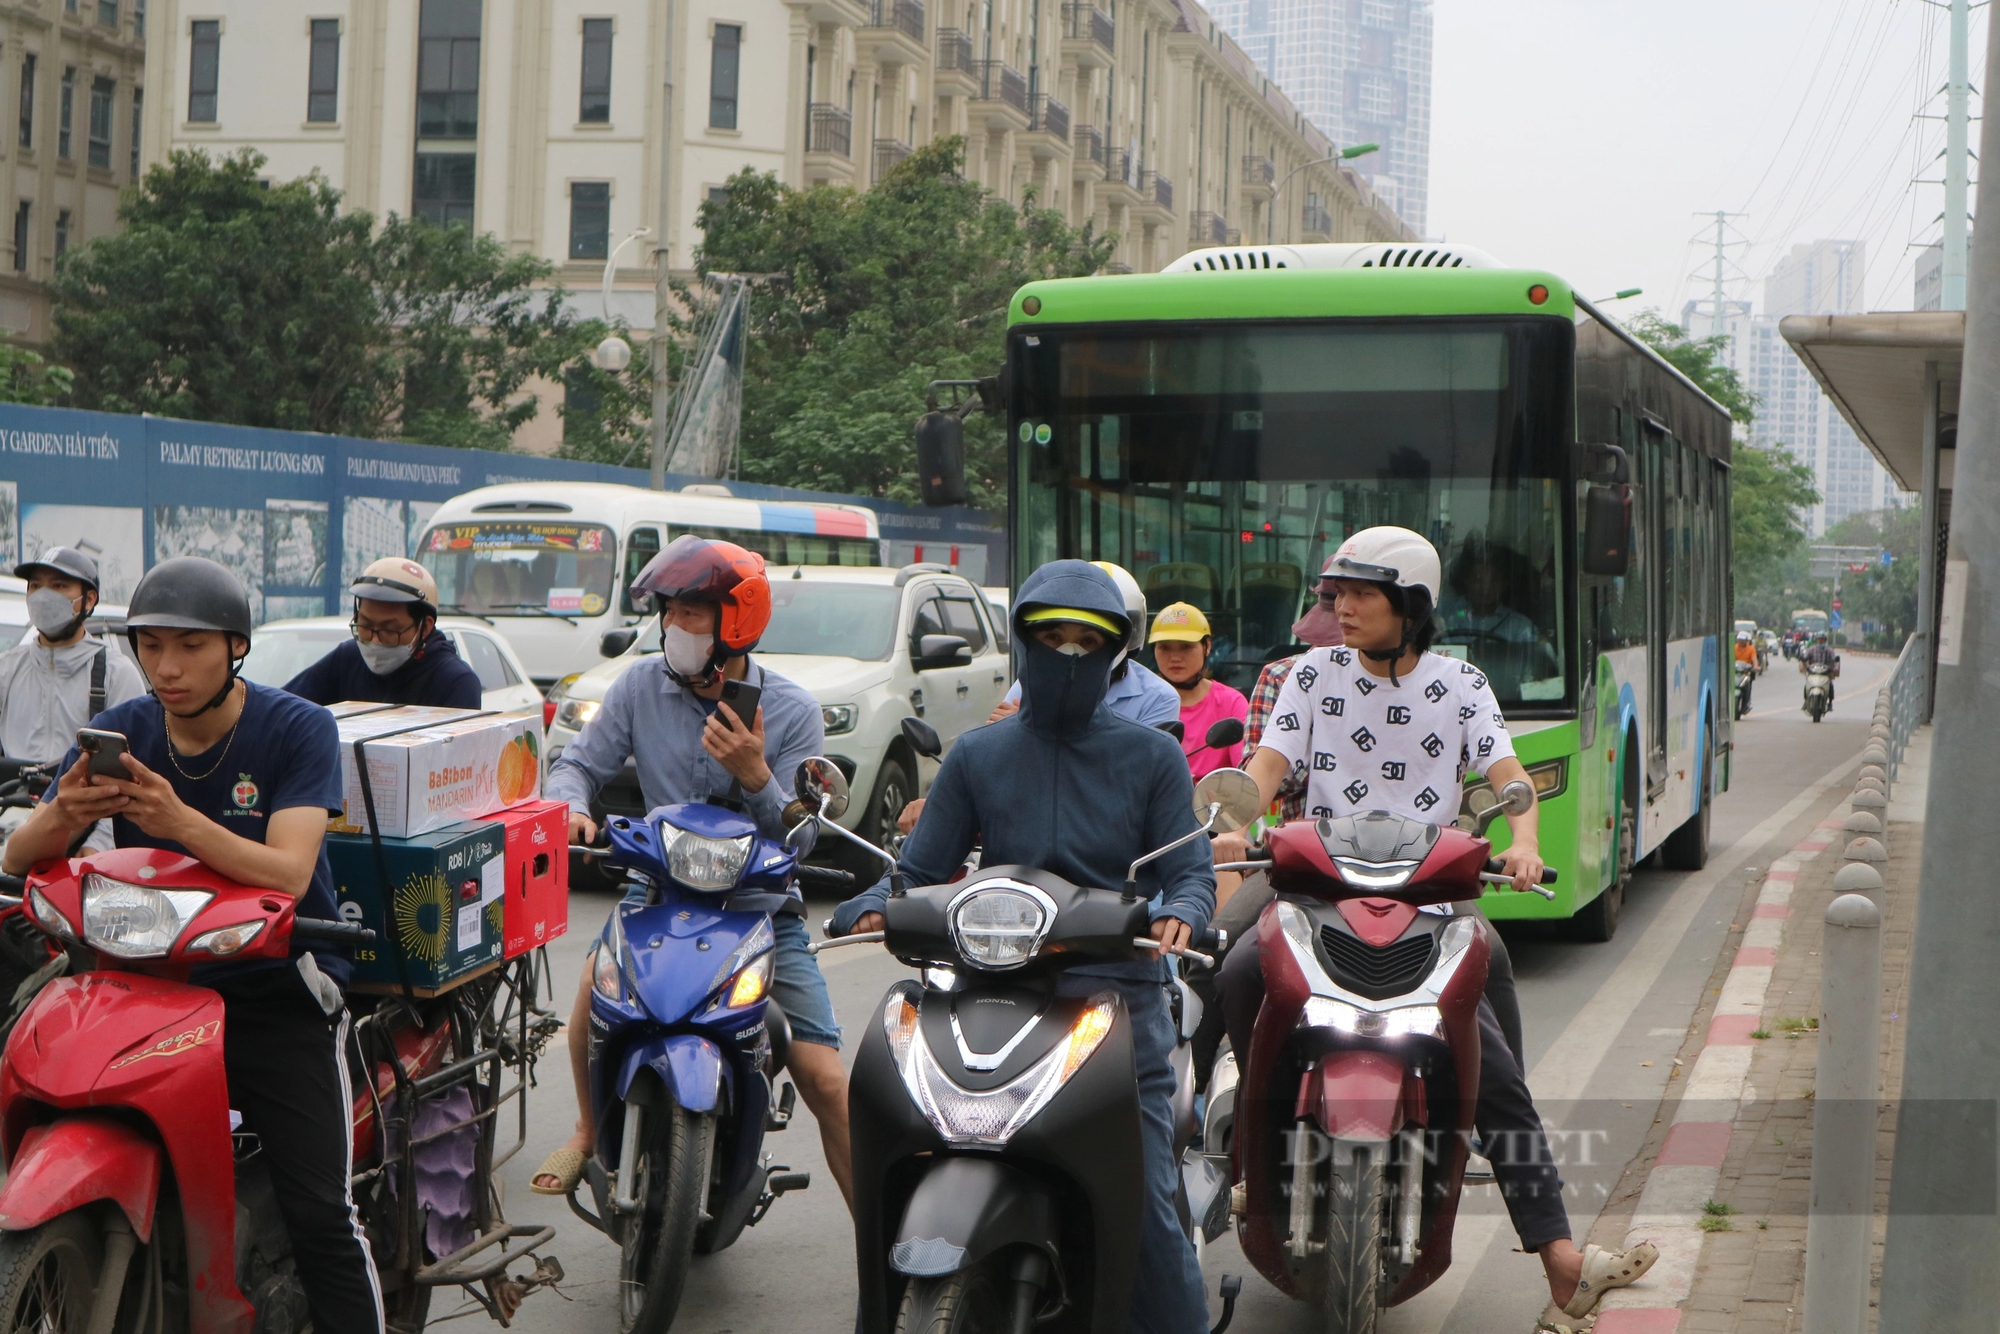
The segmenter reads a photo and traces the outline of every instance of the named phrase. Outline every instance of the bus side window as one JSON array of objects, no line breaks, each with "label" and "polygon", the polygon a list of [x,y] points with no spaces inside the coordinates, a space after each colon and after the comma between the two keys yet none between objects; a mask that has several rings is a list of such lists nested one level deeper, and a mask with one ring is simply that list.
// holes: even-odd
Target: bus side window
[{"label": "bus side window", "polygon": [[634,528],[628,538],[624,577],[621,595],[623,609],[628,614],[644,614],[647,609],[635,604],[630,589],[632,583],[662,548],[659,530],[651,527]]}]

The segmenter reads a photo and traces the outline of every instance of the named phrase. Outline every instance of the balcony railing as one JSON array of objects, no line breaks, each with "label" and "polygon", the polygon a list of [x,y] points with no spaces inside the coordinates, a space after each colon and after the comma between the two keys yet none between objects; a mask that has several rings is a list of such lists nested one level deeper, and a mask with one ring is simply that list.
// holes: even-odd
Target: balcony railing
[{"label": "balcony railing", "polygon": [[851,156],[852,117],[849,112],[832,104],[814,103],[809,106],[809,115],[807,152]]},{"label": "balcony railing", "polygon": [[1304,206],[1302,214],[1302,228],[1305,232],[1326,235],[1330,235],[1332,231],[1332,222],[1330,214],[1324,207],[1315,203],[1309,203]]},{"label": "balcony railing", "polygon": [[1115,181],[1130,185],[1135,184],[1135,164],[1131,150],[1114,146],[1106,148],[1104,160],[1107,181]]},{"label": "balcony railing", "polygon": [[1064,37],[1077,40],[1090,40],[1109,53],[1113,51],[1115,27],[1113,18],[1103,10],[1089,3],[1069,3],[1062,7]]},{"label": "balcony railing", "polygon": [[921,44],[924,40],[925,8],[920,0],[872,0],[869,27],[880,28],[892,28],[903,33],[913,41]]},{"label": "balcony railing", "polygon": [[1250,186],[1272,187],[1275,179],[1275,170],[1273,160],[1267,156],[1252,155],[1243,157],[1243,185]]},{"label": "balcony railing", "polygon": [[1140,193],[1162,208],[1170,211],[1173,207],[1173,186],[1171,180],[1154,171],[1141,170],[1139,184]]},{"label": "balcony railing", "polygon": [[940,28],[937,34],[937,64],[939,71],[956,71],[970,76],[976,74],[972,40],[962,32],[954,28]]},{"label": "balcony railing", "polygon": [[1077,159],[1097,162],[1102,167],[1106,161],[1105,144],[1101,134],[1094,126],[1084,125],[1075,128],[1071,139]]},{"label": "balcony railing", "polygon": [[1070,112],[1064,104],[1049,94],[1037,94],[1032,98],[1029,130],[1043,132],[1065,141],[1070,139]]},{"label": "balcony railing", "polygon": [[873,143],[873,180],[878,183],[882,180],[913,151],[910,145],[894,139],[876,139]]},{"label": "balcony railing", "polygon": [[1189,244],[1200,245],[1222,245],[1226,243],[1227,229],[1226,221],[1221,215],[1206,211],[1197,211],[1190,216]]},{"label": "balcony railing", "polygon": [[1027,81],[1023,75],[1009,67],[1002,60],[974,61],[975,75],[980,81],[979,100],[1000,101],[1025,114],[1029,108]]}]

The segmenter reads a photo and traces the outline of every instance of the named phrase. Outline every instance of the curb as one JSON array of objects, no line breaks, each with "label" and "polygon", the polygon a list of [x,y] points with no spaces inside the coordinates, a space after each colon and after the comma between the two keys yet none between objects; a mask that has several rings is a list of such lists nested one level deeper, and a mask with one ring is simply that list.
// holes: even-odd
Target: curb
[{"label": "curb", "polygon": [[1624,1246],[1650,1239],[1661,1253],[1643,1285],[1607,1292],[1595,1315],[1594,1334],[1675,1334],[1681,1322],[1681,1305],[1692,1291],[1705,1235],[1700,1226],[1704,1204],[1715,1197],[1751,1066],[1753,1045],[1786,924],[1791,915],[1790,899],[1801,867],[1823,853],[1841,835],[1842,821],[1836,817],[1824,821],[1768,869],[1738,950],[1724,982],[1703,1045],[1695,1059],[1665,1139],[1635,1207]]}]

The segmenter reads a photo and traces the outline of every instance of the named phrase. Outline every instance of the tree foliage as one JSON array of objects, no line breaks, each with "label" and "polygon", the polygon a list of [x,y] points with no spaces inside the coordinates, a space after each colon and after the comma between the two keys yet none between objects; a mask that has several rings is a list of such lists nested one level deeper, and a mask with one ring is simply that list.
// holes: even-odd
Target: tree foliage
[{"label": "tree foliage", "polygon": [[[797,190],[749,170],[731,179],[725,195],[704,205],[699,218],[706,238],[696,260],[703,271],[772,275],[752,295],[739,470],[744,479],[908,500],[918,498],[911,433],[929,380],[977,378],[997,373],[1004,358],[1005,311],[1015,289],[1033,279],[1090,274],[1108,260],[1111,243],[1030,202],[1020,210],[959,176],[964,141],[947,137],[920,148],[866,193],[836,186]],[[968,476],[975,503],[999,506],[1005,497],[1005,451],[999,423],[975,416],[966,426]]]},{"label": "tree foliage", "polygon": [[[1849,643],[1863,642],[1865,623],[1874,623],[1875,630],[1866,636],[1869,646],[1897,649],[1916,627],[1918,608],[1918,573],[1923,554],[1923,533],[1920,507],[1907,506],[1850,515],[1828,529],[1823,539],[1826,543],[1847,546],[1879,547],[1892,557],[1888,565],[1874,561],[1862,572],[1842,571],[1839,583],[1845,635]],[[1827,606],[1834,594],[1829,580],[1818,606]]]},{"label": "tree foliage", "polygon": [[1736,371],[1722,361],[1728,340],[1723,334],[1694,340],[1680,327],[1649,308],[1625,324],[1625,328],[1650,346],[1727,410],[1738,425],[1747,426],[1755,419],[1756,396],[1743,385]]},{"label": "tree foliage", "polygon": [[264,157],[248,149],[220,160],[185,150],[153,168],[119,206],[123,229],[64,256],[55,276],[55,355],[74,370],[76,406],[277,428],[507,449],[513,431],[536,414],[530,381],[561,378],[605,332],[602,325],[573,318],[545,260],[510,253],[495,237],[413,219],[341,210],[341,195],[317,173],[287,183],[260,180]]},{"label": "tree foliage", "polygon": [[33,350],[0,342],[0,402],[45,406],[57,405],[66,402],[73,389],[74,375],[68,368],[51,364]]}]

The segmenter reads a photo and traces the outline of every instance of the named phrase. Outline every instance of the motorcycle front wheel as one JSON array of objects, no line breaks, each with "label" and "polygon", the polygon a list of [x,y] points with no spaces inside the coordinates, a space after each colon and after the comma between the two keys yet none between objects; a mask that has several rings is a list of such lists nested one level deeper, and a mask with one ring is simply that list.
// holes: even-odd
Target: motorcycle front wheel
[{"label": "motorcycle front wheel", "polygon": [[647,1108],[636,1193],[642,1205],[639,1215],[628,1223],[621,1250],[619,1328],[622,1334],[663,1334],[673,1323],[692,1258],[694,1242],[708,1188],[713,1142],[713,1117],[687,1111],[669,1098],[664,1104]]},{"label": "motorcycle front wheel", "polygon": [[37,1228],[0,1236],[0,1334],[82,1334],[90,1319],[100,1248],[96,1229],[81,1215],[70,1212]]},{"label": "motorcycle front wheel", "polygon": [[907,1284],[894,1328],[897,1334],[1005,1334],[1012,1327],[1003,1291],[989,1264],[982,1264],[946,1276],[913,1278]]},{"label": "motorcycle front wheel", "polygon": [[1354,1148],[1331,1163],[1324,1279],[1321,1301],[1323,1334],[1374,1334],[1377,1328],[1378,1290],[1382,1276],[1382,1223],[1384,1210],[1385,1180],[1381,1162],[1368,1148]]}]

